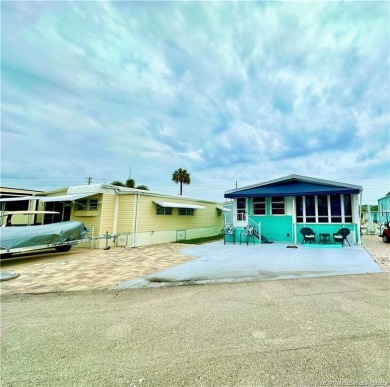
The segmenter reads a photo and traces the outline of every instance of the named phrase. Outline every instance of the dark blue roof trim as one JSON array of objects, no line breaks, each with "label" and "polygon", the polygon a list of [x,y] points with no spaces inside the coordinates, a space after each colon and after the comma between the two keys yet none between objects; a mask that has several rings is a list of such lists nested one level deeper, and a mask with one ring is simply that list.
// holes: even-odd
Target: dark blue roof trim
[{"label": "dark blue roof trim", "polygon": [[244,190],[240,190],[225,194],[224,198],[251,197],[262,197],[285,196],[323,195],[328,194],[343,194],[360,193],[359,189],[355,188],[339,186],[300,182],[286,182],[286,183],[266,185]]}]

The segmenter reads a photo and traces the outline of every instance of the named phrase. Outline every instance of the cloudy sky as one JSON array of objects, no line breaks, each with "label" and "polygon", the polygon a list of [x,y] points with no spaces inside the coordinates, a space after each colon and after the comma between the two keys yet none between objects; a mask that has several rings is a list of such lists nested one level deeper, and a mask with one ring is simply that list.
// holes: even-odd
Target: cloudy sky
[{"label": "cloudy sky", "polygon": [[171,194],[179,193],[178,186],[171,181],[172,172],[180,166],[191,174],[192,184],[184,187],[184,195],[221,201],[225,190],[296,174],[360,185],[364,187],[363,202],[373,204],[390,190],[389,83],[389,1],[311,2],[124,2],[75,2],[3,1],[1,5],[1,186],[46,190],[82,184],[91,176],[93,183],[110,183],[114,180],[125,181],[129,176],[154,191]]}]

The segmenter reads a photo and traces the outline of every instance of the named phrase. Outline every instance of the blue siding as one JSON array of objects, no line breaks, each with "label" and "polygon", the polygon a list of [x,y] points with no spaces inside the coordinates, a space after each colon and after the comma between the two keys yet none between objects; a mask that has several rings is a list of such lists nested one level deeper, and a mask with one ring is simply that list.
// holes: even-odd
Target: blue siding
[{"label": "blue siding", "polygon": [[260,223],[261,227],[261,234],[270,241],[281,242],[293,242],[293,221],[292,216],[286,215],[284,216],[250,216],[249,218],[255,222]]},{"label": "blue siding", "polygon": [[346,225],[342,224],[313,224],[307,223],[309,224],[297,224],[297,243],[301,243],[303,239],[302,235],[299,231],[304,227],[310,227],[316,234],[316,243],[320,242],[319,241],[319,233],[326,233],[330,234],[330,240],[333,244],[333,233],[335,233],[342,228],[347,228],[351,231],[355,232],[355,243],[358,243],[357,226],[354,224],[350,224]]},{"label": "blue siding", "polygon": [[390,213],[387,211],[390,211],[390,196],[386,196],[378,200],[378,215],[379,219],[378,219],[380,224],[383,224],[387,222],[390,222]]}]

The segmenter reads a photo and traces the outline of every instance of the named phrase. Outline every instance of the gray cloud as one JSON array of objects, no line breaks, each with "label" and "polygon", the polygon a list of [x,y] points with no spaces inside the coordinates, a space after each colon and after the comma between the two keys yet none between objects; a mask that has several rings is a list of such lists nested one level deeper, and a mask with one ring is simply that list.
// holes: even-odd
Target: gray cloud
[{"label": "gray cloud", "polygon": [[83,183],[85,176],[92,176],[98,181],[125,180],[131,165],[136,180],[158,190],[177,192],[170,179],[173,170],[181,166],[192,172],[194,182],[186,191],[222,201],[223,191],[238,181],[249,184],[293,173],[303,174],[360,184],[378,179],[384,182],[372,184],[371,203],[388,191],[389,109],[389,15],[384,2],[365,3],[213,2],[151,2],[72,2],[10,2],[2,4],[2,184],[30,188],[42,188]]}]

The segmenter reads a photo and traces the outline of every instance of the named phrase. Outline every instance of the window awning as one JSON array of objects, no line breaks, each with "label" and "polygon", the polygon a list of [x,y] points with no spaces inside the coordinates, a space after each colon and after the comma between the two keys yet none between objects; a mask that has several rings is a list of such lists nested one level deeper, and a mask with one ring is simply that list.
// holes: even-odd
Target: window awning
[{"label": "window awning", "polygon": [[69,194],[57,196],[52,196],[42,197],[41,196],[39,200],[42,202],[58,202],[75,201],[75,200],[95,195],[95,193],[85,193],[83,194]]},{"label": "window awning", "polygon": [[162,207],[179,208],[202,209],[206,209],[206,207],[202,206],[184,203],[172,202],[154,201],[155,204],[157,204]]},{"label": "window awning", "polygon": [[225,208],[222,206],[216,206],[216,208],[224,212],[230,212],[233,210],[226,208]]}]

